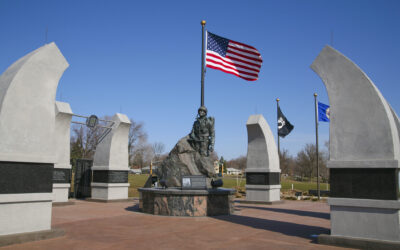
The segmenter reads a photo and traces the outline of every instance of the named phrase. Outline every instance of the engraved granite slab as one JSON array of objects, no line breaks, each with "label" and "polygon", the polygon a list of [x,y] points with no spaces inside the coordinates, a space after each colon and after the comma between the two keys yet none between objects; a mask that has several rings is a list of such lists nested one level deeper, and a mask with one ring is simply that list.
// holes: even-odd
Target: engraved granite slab
[{"label": "engraved granite slab", "polygon": [[182,179],[182,189],[188,189],[186,190],[195,189],[207,189],[206,177],[201,175],[193,175],[189,176],[183,176]]}]

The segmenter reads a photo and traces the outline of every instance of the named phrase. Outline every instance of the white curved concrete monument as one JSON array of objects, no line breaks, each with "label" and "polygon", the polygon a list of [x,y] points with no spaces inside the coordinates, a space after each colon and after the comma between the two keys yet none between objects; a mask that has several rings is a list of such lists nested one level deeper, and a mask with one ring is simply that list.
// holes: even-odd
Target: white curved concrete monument
[{"label": "white curved concrete monument", "polygon": [[95,152],[92,170],[93,170],[93,182],[91,183],[92,191],[92,200],[113,200],[128,199],[128,186],[129,188],[128,177],[129,166],[128,159],[128,139],[130,126],[131,124],[129,119],[126,115],[117,113],[113,116],[112,120],[114,121],[111,132],[98,145]]},{"label": "white curved concrete monument", "polygon": [[322,241],[344,241],[350,244],[360,241],[376,240],[400,242],[400,234],[399,167],[400,148],[399,139],[400,124],[398,117],[374,84],[358,66],[333,48],[326,46],[320,53],[310,67],[320,76],[326,87],[330,103],[330,158],[327,165],[330,170],[331,196],[328,201],[331,208],[331,236],[321,238]]},{"label": "white curved concrete monument", "polygon": [[53,196],[52,191],[53,168],[56,161],[54,136],[56,120],[55,99],[57,87],[62,74],[69,65],[55,44],[50,43],[24,56],[9,67],[0,77],[0,235],[7,235],[45,230],[51,230],[51,213]]},{"label": "white curved concrete monument", "polygon": [[54,139],[55,140],[56,160],[54,167],[53,176],[53,202],[58,203],[63,203],[68,202],[69,191],[70,187],[71,177],[70,150],[70,127],[72,116],[73,114],[69,104],[64,102],[59,102],[57,101],[55,106],[56,110],[56,121]]},{"label": "white curved concrete monument", "polygon": [[248,147],[246,173],[246,201],[253,202],[257,202],[270,203],[280,201],[280,191],[281,187],[280,182],[280,169],[278,152],[273,135],[267,122],[262,115],[251,115],[248,119],[246,126],[248,134]]}]

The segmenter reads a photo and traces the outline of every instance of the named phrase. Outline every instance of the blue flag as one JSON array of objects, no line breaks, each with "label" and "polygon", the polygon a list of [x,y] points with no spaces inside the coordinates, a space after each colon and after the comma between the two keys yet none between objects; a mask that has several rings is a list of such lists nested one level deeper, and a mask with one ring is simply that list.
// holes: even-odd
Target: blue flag
[{"label": "blue flag", "polygon": [[319,121],[328,122],[330,121],[330,106],[322,103],[320,102],[318,102],[318,119]]}]

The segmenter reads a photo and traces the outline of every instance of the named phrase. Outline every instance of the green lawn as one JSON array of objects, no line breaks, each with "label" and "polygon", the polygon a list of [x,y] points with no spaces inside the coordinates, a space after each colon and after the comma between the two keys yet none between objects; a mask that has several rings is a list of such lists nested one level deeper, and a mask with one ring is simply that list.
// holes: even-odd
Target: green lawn
[{"label": "green lawn", "polygon": [[131,197],[139,197],[139,193],[137,189],[141,187],[143,187],[149,176],[150,175],[144,174],[139,175],[133,174],[129,174],[128,179],[130,186],[128,192],[128,196]]},{"label": "green lawn", "polygon": [[[317,182],[302,182],[290,180],[283,179],[281,182],[282,187],[281,190],[283,192],[291,190],[293,183],[293,190],[298,191],[305,192],[311,189],[317,189]],[[129,174],[129,183],[131,184],[129,188],[129,197],[138,197],[139,195],[137,188],[143,187],[148,177],[148,174],[139,175]],[[226,176],[222,178],[224,183],[223,188],[235,188],[239,182],[240,189],[244,190],[246,182],[245,178],[240,179],[232,176]],[[321,190],[327,190],[327,185],[329,189],[329,185],[327,183],[321,183],[320,186]]]},{"label": "green lawn", "polygon": [[[301,191],[303,192],[312,189],[316,190],[317,188],[317,182],[302,182],[290,180],[283,180],[281,181],[282,189],[281,187],[282,191],[292,190],[291,189],[293,183],[293,189],[297,191]],[[320,183],[320,190],[329,190],[329,184],[325,183]]]}]

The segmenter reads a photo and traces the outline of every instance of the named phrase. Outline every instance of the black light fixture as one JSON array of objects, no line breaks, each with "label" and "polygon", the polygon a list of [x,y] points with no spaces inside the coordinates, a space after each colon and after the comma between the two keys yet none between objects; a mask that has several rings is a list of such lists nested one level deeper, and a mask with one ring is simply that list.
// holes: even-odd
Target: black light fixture
[{"label": "black light fixture", "polygon": [[222,179],[218,179],[216,180],[212,179],[211,182],[211,186],[214,188],[222,187],[223,185],[223,181]]},{"label": "black light fixture", "polygon": [[87,127],[92,128],[94,128],[98,123],[98,117],[95,115],[91,115],[91,116],[87,118],[86,123]]}]

